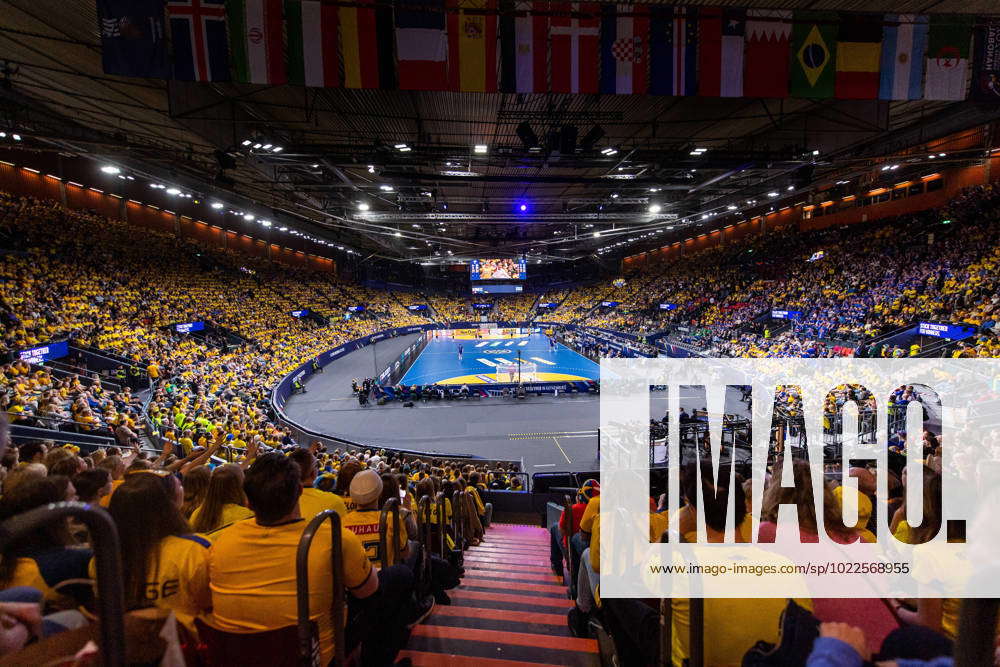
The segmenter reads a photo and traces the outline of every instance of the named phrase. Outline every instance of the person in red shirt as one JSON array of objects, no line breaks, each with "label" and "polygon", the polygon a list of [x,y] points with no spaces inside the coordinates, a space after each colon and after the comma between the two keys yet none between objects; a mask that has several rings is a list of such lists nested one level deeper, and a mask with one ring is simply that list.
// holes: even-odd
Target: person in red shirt
[{"label": "person in red shirt", "polygon": [[[569,530],[565,508],[560,516],[558,524],[553,524],[550,528],[551,537],[550,560],[552,570],[558,576],[563,576],[563,557],[564,549],[568,550],[567,537]],[[577,492],[576,503],[571,507],[572,513],[572,533],[576,534],[580,529],[580,523],[588,502],[593,497],[600,494],[600,485],[596,480],[588,479]],[[575,573],[571,573],[571,581],[575,581]]]}]

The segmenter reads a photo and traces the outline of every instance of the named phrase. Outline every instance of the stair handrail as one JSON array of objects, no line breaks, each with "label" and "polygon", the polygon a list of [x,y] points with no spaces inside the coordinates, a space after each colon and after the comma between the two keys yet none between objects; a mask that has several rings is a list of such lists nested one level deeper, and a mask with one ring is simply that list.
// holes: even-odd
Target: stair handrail
[{"label": "stair handrail", "polygon": [[[384,504],[380,514],[379,527],[379,550],[380,561],[383,568],[395,563],[397,550],[396,545],[398,544],[400,532],[400,502],[399,498],[388,498]],[[391,560],[389,558],[387,531],[388,525],[388,515],[391,511],[393,518],[393,537],[392,552],[393,556]]]},{"label": "stair handrail", "polygon": [[325,521],[331,521],[331,557],[333,598],[331,614],[334,648],[334,665],[341,667],[346,666],[345,650],[344,617],[345,596],[342,550],[341,518],[334,510],[323,510],[308,523],[299,541],[296,556],[296,569],[297,623],[299,642],[299,657],[303,665],[311,665],[313,654],[313,634],[311,630],[309,597],[308,560],[309,550],[317,532]]}]

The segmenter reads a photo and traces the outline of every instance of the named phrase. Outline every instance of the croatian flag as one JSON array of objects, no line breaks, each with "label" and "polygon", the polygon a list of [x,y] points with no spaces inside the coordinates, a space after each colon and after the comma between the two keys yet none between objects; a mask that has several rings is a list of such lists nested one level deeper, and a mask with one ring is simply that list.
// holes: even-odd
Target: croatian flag
[{"label": "croatian flag", "polygon": [[915,100],[922,98],[922,82],[925,53],[929,26],[927,16],[908,14],[894,15],[890,14],[886,16],[881,56],[879,100]]},{"label": "croatian flag", "polygon": [[647,73],[649,18],[647,10],[643,5],[602,5],[601,32],[601,68],[600,89],[602,93],[613,94],[645,94],[648,88]]},{"label": "croatian flag", "polygon": [[697,73],[698,27],[695,8],[652,6],[651,11],[650,49],[651,73],[650,90],[652,94],[683,96],[697,95],[698,87]]},{"label": "croatian flag", "polygon": [[395,17],[399,88],[411,90],[446,90],[448,86],[448,46],[444,0],[409,0],[406,4],[395,8]]}]

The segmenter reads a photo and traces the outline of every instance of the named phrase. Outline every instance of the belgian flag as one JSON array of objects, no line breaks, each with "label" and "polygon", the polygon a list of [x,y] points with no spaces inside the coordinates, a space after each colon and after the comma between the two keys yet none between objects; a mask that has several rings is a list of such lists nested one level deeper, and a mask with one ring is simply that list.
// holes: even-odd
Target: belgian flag
[{"label": "belgian flag", "polygon": [[841,99],[874,99],[878,97],[880,78],[881,49],[883,38],[883,17],[879,15],[843,15],[839,30],[837,48],[835,96]]}]

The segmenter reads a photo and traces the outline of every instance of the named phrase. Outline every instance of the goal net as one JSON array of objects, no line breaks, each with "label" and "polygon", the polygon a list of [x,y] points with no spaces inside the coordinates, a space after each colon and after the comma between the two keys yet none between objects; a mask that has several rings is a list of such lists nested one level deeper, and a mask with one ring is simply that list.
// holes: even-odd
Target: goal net
[{"label": "goal net", "polygon": [[515,363],[499,363],[496,367],[496,378],[498,383],[515,383],[534,382],[538,381],[537,372],[537,364],[530,362],[519,364]]}]

